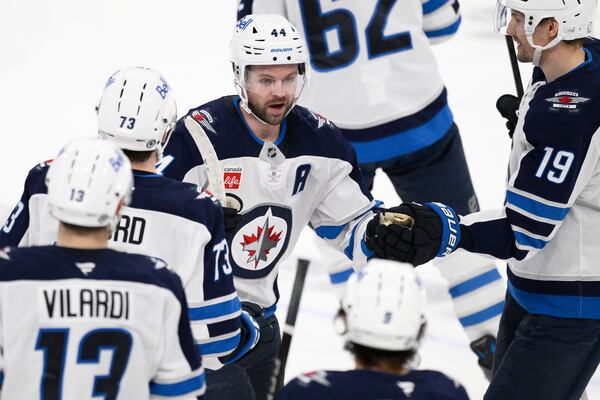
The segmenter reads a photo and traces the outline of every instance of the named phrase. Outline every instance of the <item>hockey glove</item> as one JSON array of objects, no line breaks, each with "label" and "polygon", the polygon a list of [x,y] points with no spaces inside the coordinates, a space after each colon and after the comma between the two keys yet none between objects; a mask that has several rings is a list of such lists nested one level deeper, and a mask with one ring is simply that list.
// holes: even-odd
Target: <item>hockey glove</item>
[{"label": "hockey glove", "polygon": [[377,257],[410,263],[417,266],[425,263],[436,257],[447,255],[456,249],[460,240],[460,229],[457,215],[451,208],[440,203],[428,203],[424,205],[413,203],[404,203],[400,206],[391,208],[385,211],[405,214],[413,218],[414,224],[411,228],[397,224],[381,224],[379,214],[368,223],[366,237],[368,245]]},{"label": "hockey glove", "polygon": [[504,94],[498,99],[496,103],[496,107],[499,112],[503,118],[507,119],[506,126],[509,132],[509,137],[512,139],[517,122],[518,118],[517,112],[520,104],[521,98],[513,95],[508,94]]},{"label": "hockey glove", "polygon": [[224,224],[225,236],[230,244],[237,230],[237,226],[241,220],[241,216],[235,208],[223,207],[224,219]]},{"label": "hockey glove", "polygon": [[[242,330],[250,328],[244,320],[253,321],[251,323],[257,331],[256,333],[257,337],[253,346],[246,348],[243,354],[240,350],[237,354],[226,362],[229,363],[235,362],[238,367],[247,368],[256,364],[273,352],[273,347],[276,343],[278,339],[278,331],[279,329],[276,318],[271,318],[267,319],[264,317],[263,310],[260,306],[249,302],[242,302]],[[246,343],[252,339],[246,339]]]}]

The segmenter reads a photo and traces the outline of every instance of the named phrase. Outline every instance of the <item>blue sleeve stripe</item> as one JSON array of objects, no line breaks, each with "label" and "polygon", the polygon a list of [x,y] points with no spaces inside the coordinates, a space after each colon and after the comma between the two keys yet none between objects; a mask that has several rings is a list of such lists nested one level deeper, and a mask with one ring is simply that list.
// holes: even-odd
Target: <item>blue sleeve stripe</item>
[{"label": "blue sleeve stripe", "polygon": [[482,310],[473,314],[460,318],[459,317],[459,321],[463,327],[467,327],[475,325],[491,319],[501,314],[504,306],[504,300],[498,303]]},{"label": "blue sleeve stripe", "polygon": [[452,24],[447,27],[441,29],[430,31],[425,31],[426,36],[429,38],[433,38],[450,35],[456,33],[458,30],[461,23],[462,18],[459,15],[459,18]]},{"label": "blue sleeve stripe", "polygon": [[466,294],[472,292],[489,284],[497,281],[501,279],[501,277],[497,269],[494,266],[494,268],[482,274],[476,276],[458,284],[449,289],[451,297],[455,298]]},{"label": "blue sleeve stripe", "polygon": [[3,385],[4,375],[3,371],[1,371],[0,374],[0,388]]},{"label": "blue sleeve stripe", "polygon": [[241,306],[239,298],[237,296],[227,301],[211,305],[201,307],[189,308],[189,317],[190,321],[196,321],[215,318],[235,313],[241,310]]},{"label": "blue sleeve stripe", "polygon": [[346,228],[347,224],[343,224],[345,225],[337,226],[321,226],[315,229],[316,234],[320,237],[326,239],[333,239],[337,238],[342,231]]},{"label": "blue sleeve stripe", "polygon": [[150,393],[154,395],[168,397],[174,397],[187,395],[203,388],[205,384],[205,375],[203,373],[199,375],[180,382],[166,384],[153,382],[150,383]]},{"label": "blue sleeve stripe", "polygon": [[539,201],[537,201],[508,190],[506,196],[507,202],[536,216],[557,221],[562,221],[569,212],[570,208],[566,207],[565,208],[547,205]]},{"label": "blue sleeve stripe", "polygon": [[351,235],[350,240],[348,245],[344,250],[344,254],[351,260],[353,260],[353,253],[355,236],[356,230],[359,225],[360,224],[356,224],[353,229]]},{"label": "blue sleeve stripe", "polygon": [[237,348],[240,342],[241,336],[240,332],[234,336],[225,339],[217,340],[210,342],[199,344],[198,345],[199,350],[202,356],[207,356],[212,354],[216,354],[227,353],[232,351]]},{"label": "blue sleeve stripe", "polygon": [[423,14],[429,14],[437,10],[443,6],[448,3],[449,0],[429,0],[422,5]]},{"label": "blue sleeve stripe", "polygon": [[543,240],[532,237],[526,234],[519,232],[513,231],[517,245],[529,247],[537,249],[543,249],[548,242],[548,241]]},{"label": "blue sleeve stripe", "polygon": [[579,318],[600,320],[600,297],[590,296],[562,295],[534,293],[521,290],[515,287],[509,280],[508,285],[508,289],[511,296],[516,300],[519,305],[532,314],[539,314],[562,318]]},{"label": "blue sleeve stripe", "polygon": [[330,282],[333,284],[339,284],[343,283],[347,281],[354,271],[353,267],[348,269],[334,273],[330,273],[329,276]]}]

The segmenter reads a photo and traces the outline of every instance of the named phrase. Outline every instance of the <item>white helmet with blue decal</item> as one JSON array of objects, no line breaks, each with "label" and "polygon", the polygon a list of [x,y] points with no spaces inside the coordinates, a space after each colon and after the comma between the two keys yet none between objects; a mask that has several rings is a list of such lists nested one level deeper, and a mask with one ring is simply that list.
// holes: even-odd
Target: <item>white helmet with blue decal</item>
[{"label": "white helmet with blue decal", "polygon": [[99,227],[110,226],[112,231],[120,218],[117,212],[122,201],[126,205],[130,202],[133,185],[133,177],[129,160],[122,151],[111,142],[97,138],[79,138],[69,142],[52,162],[46,176],[46,184],[48,188],[48,201],[50,214],[60,221],[82,227]]},{"label": "white helmet with blue decal", "polygon": [[146,151],[158,149],[160,158],[163,147],[166,143],[177,120],[176,104],[168,84],[161,74],[151,69],[142,67],[129,67],[120,70],[113,74],[107,81],[100,100],[96,109],[98,117],[98,128],[100,136],[114,142],[119,148],[134,151]]},{"label": "white helmet with blue decal", "polygon": [[350,277],[342,303],[346,324],[346,339],[353,343],[373,348],[390,351],[398,351],[415,350],[424,324],[423,308],[424,297],[413,267],[409,264],[380,259],[371,259],[363,269]]},{"label": "white helmet with blue decal", "polygon": [[271,14],[252,14],[246,16],[237,22],[230,43],[230,55],[234,73],[234,83],[242,100],[241,104],[249,113],[253,113],[248,106],[248,99],[246,81],[248,76],[249,66],[289,65],[298,64],[299,80],[296,86],[293,104],[295,104],[304,88],[308,85],[308,56],[305,42],[296,29],[287,19],[279,15]]}]

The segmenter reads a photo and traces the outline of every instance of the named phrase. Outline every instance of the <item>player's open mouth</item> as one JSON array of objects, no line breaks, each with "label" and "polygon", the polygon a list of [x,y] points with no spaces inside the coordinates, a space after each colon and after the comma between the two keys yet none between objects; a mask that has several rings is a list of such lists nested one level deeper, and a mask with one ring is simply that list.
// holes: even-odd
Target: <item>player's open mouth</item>
[{"label": "player's open mouth", "polygon": [[278,103],[274,104],[270,104],[268,107],[273,110],[276,111],[281,111],[285,107],[285,103]]}]

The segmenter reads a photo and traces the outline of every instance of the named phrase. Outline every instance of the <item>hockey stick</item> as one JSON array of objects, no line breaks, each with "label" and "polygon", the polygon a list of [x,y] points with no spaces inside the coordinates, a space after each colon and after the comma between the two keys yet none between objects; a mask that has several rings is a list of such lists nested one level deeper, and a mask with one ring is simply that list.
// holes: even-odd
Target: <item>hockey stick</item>
[{"label": "hockey stick", "polygon": [[295,324],[298,313],[305,280],[310,261],[302,258],[298,260],[294,283],[283,330],[281,345],[276,363],[275,370],[272,379],[270,398],[283,386],[285,372],[285,368],[294,331]]},{"label": "hockey stick", "polygon": [[207,172],[208,182],[206,189],[214,195],[224,208],[226,205],[226,198],[223,180],[218,158],[212,144],[203,128],[192,117],[188,116],[184,120],[184,124],[195,143],[199,151],[204,163]]},{"label": "hockey stick", "polygon": [[506,35],[505,38],[507,48],[509,55],[514,81],[518,97],[522,98],[524,91],[522,80],[519,68],[515,50],[513,40],[511,36]]}]

